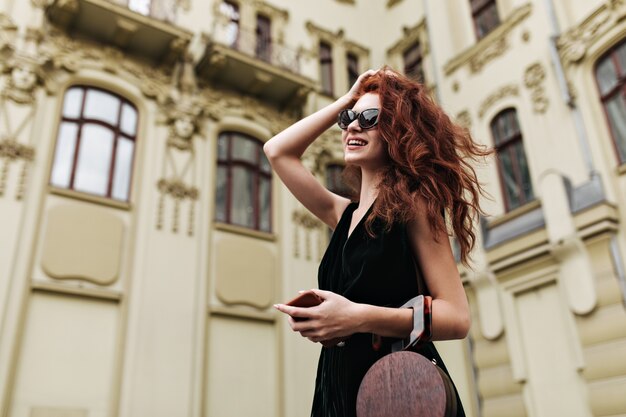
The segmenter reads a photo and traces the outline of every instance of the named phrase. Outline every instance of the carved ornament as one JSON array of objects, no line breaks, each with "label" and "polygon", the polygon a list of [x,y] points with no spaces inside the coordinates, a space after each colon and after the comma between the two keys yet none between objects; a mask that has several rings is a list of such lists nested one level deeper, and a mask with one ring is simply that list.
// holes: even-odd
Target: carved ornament
[{"label": "carved ornament", "polygon": [[471,129],[472,123],[471,116],[468,110],[464,110],[460,112],[459,112],[455,118],[456,122],[461,126],[467,129]]},{"label": "carved ornament", "polygon": [[34,159],[35,151],[33,147],[22,144],[14,140],[10,139],[4,139],[0,141],[0,158],[5,158],[11,160],[16,160],[21,159],[27,161],[31,161]]},{"label": "carved ornament", "polygon": [[335,129],[329,129],[317,138],[306,151],[302,159],[304,165],[315,175],[322,176],[328,161],[333,160],[343,160],[343,147],[341,139],[341,133]]},{"label": "carved ornament", "polygon": [[531,65],[526,69],[524,77],[524,84],[531,92],[531,96],[533,104],[533,108],[534,112],[542,114],[546,112],[549,104],[549,100],[546,94],[545,89],[544,82],[546,74],[544,67],[539,63],[536,63]]},{"label": "carved ornament", "polygon": [[586,55],[590,47],[626,16],[626,3],[622,0],[609,0],[597,9],[578,25],[572,28],[561,35],[557,41],[557,45],[562,62],[565,67],[580,63]]},{"label": "carved ornament", "polygon": [[478,114],[481,119],[489,108],[490,108],[496,103],[506,97],[519,96],[519,89],[515,84],[511,84],[502,87],[493,93],[489,95],[486,99],[482,101],[481,105],[480,105]]},{"label": "carved ornament", "polygon": [[494,59],[504,54],[508,49],[510,44],[509,39],[510,33],[523,21],[532,13],[532,4],[529,3],[514,10],[509,17],[491,32],[474,45],[446,63],[444,67],[445,74],[448,76],[463,66],[468,65],[472,73],[480,72],[485,66]]}]

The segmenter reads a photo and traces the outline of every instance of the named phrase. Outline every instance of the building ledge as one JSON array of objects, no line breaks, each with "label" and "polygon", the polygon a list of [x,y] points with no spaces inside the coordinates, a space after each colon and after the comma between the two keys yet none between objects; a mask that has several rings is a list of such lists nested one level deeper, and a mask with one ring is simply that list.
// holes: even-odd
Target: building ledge
[{"label": "building ledge", "polygon": [[72,0],[66,1],[56,0],[46,8],[46,15],[53,24],[60,27],[73,36],[84,36],[106,44],[115,46],[128,53],[158,63],[165,63],[174,62],[184,51],[192,38],[193,34],[168,22],[132,11],[124,5],[117,4],[109,0]]}]

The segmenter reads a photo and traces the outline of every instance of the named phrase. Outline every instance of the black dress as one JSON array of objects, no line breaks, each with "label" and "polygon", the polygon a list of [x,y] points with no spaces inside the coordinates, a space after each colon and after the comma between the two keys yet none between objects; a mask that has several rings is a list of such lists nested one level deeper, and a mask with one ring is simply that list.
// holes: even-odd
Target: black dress
[{"label": "black dress", "polygon": [[[371,206],[348,238],[348,233],[353,213],[359,205],[351,202],[343,213],[320,264],[318,275],[319,288],[337,293],[354,302],[380,306],[397,307],[419,294],[413,256],[406,228],[404,224],[394,224],[390,231],[383,232],[382,222],[375,220],[373,224],[374,238],[368,236],[363,223],[372,210]],[[323,348],[319,359],[311,417],[356,417],[356,399],[360,383],[366,372],[375,361],[391,351],[392,339],[384,338],[382,348],[378,351],[372,350],[372,334],[358,333],[351,336],[342,347]],[[437,364],[447,373],[445,366],[432,343],[427,343],[420,352],[431,359],[436,359]],[[465,416],[457,393],[458,417]]]}]

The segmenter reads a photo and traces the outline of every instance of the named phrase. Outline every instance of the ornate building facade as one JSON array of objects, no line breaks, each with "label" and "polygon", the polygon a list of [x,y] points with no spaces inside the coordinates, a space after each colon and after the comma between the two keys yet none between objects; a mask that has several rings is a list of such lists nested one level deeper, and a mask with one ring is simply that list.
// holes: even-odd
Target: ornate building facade
[{"label": "ornate building facade", "polygon": [[[472,269],[459,266],[473,314],[473,325],[467,340],[437,343],[457,383],[468,417],[626,416],[626,45],[626,2],[619,0],[385,0],[324,0],[308,3],[281,0],[0,0],[0,417],[263,416],[308,416],[319,346],[295,336],[272,305],[316,284],[316,269],[329,236],[326,227],[304,210],[272,174],[261,148],[264,142],[300,117],[315,111],[346,91],[360,72],[387,64],[424,82],[447,112],[498,155],[477,168],[488,192]],[[307,167],[331,188],[341,192],[337,174],[344,161],[337,127],[323,134],[303,157]]]}]

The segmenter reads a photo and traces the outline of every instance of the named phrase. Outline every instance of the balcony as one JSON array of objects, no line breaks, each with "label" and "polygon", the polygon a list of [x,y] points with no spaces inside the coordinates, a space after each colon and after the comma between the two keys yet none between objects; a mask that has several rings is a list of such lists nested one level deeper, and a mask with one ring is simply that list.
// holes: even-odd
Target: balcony
[{"label": "balcony", "polygon": [[302,105],[309,91],[313,90],[314,82],[300,74],[302,55],[300,51],[259,35],[253,30],[244,28],[218,16],[213,31],[209,36],[208,42],[203,56],[199,62],[197,68],[199,75],[217,86],[229,88],[244,94],[251,95],[282,108]]},{"label": "balcony", "polygon": [[62,28],[73,36],[84,36],[106,44],[115,46],[130,54],[158,63],[172,62],[184,51],[193,34],[170,23],[175,19],[177,8],[177,0],[54,0],[46,9],[47,18],[54,24]]}]

